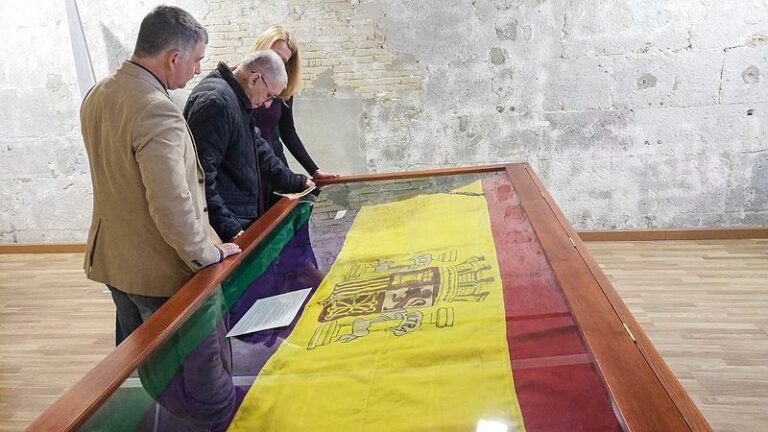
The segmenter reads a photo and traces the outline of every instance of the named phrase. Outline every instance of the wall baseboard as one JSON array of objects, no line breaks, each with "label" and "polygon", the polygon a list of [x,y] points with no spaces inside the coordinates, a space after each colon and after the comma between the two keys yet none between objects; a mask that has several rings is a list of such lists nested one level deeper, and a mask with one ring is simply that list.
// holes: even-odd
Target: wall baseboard
[{"label": "wall baseboard", "polygon": [[764,227],[741,227],[737,228],[689,229],[660,230],[594,231],[582,231],[578,233],[583,242],[608,241],[648,241],[671,240],[713,240],[736,239],[759,239],[768,238],[768,228]]},{"label": "wall baseboard", "polygon": [[[649,241],[672,240],[709,240],[732,239],[761,239],[768,238],[768,227],[748,227],[746,228],[692,229],[658,230],[582,231],[578,233],[583,242],[611,241]],[[26,244],[16,243],[0,244],[0,254],[51,253],[84,253],[86,249],[85,243],[30,243]]]},{"label": "wall baseboard", "polygon": [[56,253],[84,253],[86,249],[86,243],[7,243],[5,244],[0,244],[0,254],[33,254]]}]

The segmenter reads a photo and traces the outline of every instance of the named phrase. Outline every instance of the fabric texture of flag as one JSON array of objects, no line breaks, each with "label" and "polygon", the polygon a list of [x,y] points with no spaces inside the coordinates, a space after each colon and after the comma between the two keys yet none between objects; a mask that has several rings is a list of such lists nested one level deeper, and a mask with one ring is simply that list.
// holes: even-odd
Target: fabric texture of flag
[{"label": "fabric texture of flag", "polygon": [[336,261],[308,303],[293,331],[264,365],[230,426],[230,430],[398,430],[475,430],[479,424],[503,426],[506,431],[525,430],[510,365],[502,283],[488,210],[480,180],[448,193],[426,194],[401,201],[362,208],[355,218]]}]

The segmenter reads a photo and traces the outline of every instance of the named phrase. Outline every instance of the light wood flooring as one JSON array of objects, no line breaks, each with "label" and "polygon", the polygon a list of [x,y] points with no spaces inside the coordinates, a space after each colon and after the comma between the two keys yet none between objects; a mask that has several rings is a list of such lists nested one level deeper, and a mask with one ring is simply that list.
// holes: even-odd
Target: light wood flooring
[{"label": "light wood flooring", "polygon": [[591,252],[657,349],[716,431],[768,432],[768,239],[755,240],[586,243]]},{"label": "light wood flooring", "polygon": [[110,295],[103,293],[105,286],[87,280],[82,269],[82,254],[22,254],[16,255],[0,255],[0,430],[22,430],[114,347],[114,308]]},{"label": "light wood flooring", "polygon": [[[768,240],[731,240],[727,241],[675,241],[588,243],[589,248],[644,329],[716,431],[768,431]],[[112,301],[103,286],[86,280],[81,269],[81,254],[38,254],[34,255],[0,255],[0,431],[21,430],[113,347],[114,319]]]}]

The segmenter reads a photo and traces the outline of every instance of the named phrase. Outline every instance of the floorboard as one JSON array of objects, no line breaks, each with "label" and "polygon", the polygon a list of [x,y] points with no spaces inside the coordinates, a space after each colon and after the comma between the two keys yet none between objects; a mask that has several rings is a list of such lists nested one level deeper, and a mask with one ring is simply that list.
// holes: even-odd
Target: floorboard
[{"label": "floorboard", "polygon": [[[768,239],[738,240],[621,242],[592,242],[587,245],[652,341],[716,431],[762,432],[768,430],[768,275]],[[38,414],[113,348],[114,314],[111,300],[103,285],[87,281],[82,271],[82,256],[78,254],[21,254],[0,256],[0,431],[22,431]]]}]

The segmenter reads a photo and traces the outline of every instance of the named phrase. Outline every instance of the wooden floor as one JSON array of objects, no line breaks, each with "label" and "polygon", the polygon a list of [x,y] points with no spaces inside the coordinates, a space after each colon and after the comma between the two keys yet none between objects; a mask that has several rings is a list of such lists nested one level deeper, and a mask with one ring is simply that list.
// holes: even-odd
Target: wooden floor
[{"label": "wooden floor", "polygon": [[768,239],[756,240],[586,243],[591,252],[657,349],[716,431],[768,432]]},{"label": "wooden floor", "polygon": [[62,393],[83,375],[114,347],[114,308],[110,295],[104,292],[106,287],[86,280],[82,268],[82,254],[57,254],[0,255],[0,430],[22,430]]},{"label": "wooden floor", "polygon": [[[768,240],[732,240],[728,241],[685,241],[588,243],[590,249],[664,358],[689,392],[716,431],[768,431]],[[112,348],[114,325],[113,305],[103,286],[85,280],[81,267],[82,259],[80,254],[52,254],[48,255],[0,255],[0,430],[21,430]]]}]

